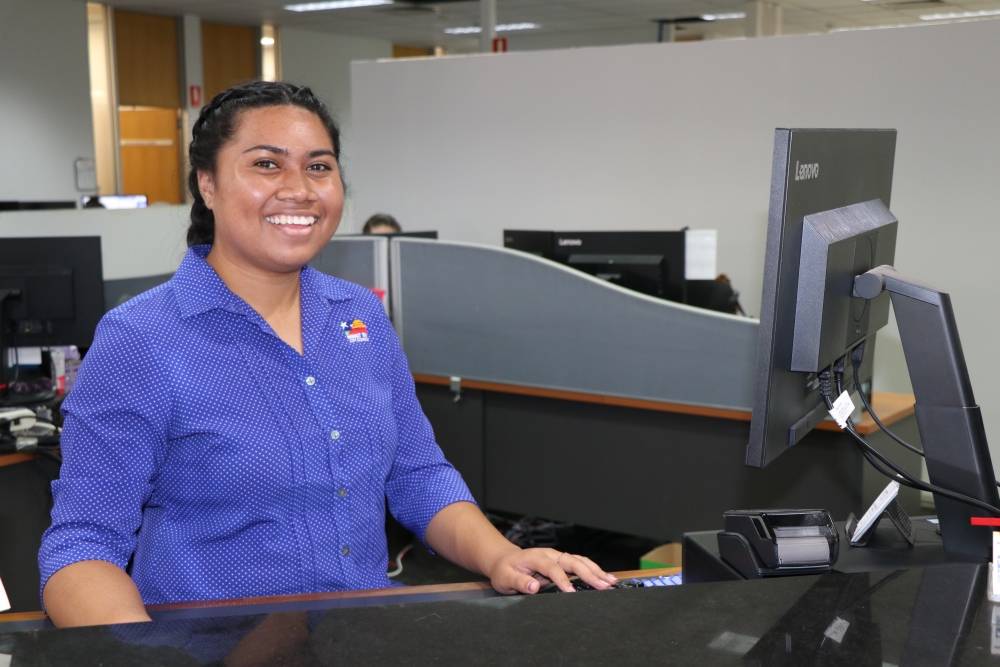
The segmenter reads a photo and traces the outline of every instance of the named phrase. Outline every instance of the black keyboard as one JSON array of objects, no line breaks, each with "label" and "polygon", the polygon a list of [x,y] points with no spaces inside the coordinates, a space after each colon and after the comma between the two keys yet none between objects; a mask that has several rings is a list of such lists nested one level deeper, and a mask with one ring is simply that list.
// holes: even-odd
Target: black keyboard
[{"label": "black keyboard", "polygon": [[[622,579],[613,584],[612,588],[619,589],[646,588],[661,587],[679,585],[682,583],[682,575],[679,573],[674,575],[662,576],[640,577]],[[595,589],[585,582],[575,578],[571,583],[576,591],[590,591]],[[554,583],[550,582],[541,587],[539,593],[559,592],[559,588]]]}]

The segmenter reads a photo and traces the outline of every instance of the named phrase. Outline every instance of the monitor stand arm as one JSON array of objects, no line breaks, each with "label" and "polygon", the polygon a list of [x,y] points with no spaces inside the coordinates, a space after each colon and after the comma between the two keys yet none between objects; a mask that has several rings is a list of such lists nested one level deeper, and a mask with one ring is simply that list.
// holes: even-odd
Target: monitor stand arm
[{"label": "monitor stand arm", "polygon": [[[915,413],[930,480],[934,484],[978,499],[995,506],[1000,504],[982,416],[974,398],[949,294],[900,275],[892,266],[882,265],[856,277],[853,296],[874,299],[883,291],[889,292],[916,401]],[[969,517],[983,514],[983,510],[934,494],[945,552],[957,559],[985,562],[990,559],[992,550],[991,533],[970,526]]]},{"label": "monitor stand arm", "polygon": [[[3,338],[3,325],[6,319],[3,317],[4,311],[5,303],[8,298],[16,298],[21,296],[21,290],[10,288],[0,288],[0,384],[7,384],[7,348],[4,343]],[[0,396],[6,395],[7,389],[0,390]]]}]

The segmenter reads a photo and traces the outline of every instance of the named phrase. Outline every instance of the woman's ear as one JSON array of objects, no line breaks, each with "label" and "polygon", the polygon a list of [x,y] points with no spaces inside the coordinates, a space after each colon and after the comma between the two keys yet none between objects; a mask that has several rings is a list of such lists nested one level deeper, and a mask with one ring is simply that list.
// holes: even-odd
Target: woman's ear
[{"label": "woman's ear", "polygon": [[207,208],[211,210],[213,207],[213,203],[215,191],[213,175],[207,171],[197,171],[197,177],[199,190]]}]

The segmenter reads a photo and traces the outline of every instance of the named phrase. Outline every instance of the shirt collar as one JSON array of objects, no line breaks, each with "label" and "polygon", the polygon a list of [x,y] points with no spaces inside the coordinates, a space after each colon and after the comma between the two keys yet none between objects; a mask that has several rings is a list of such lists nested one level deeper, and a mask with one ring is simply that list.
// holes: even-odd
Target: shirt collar
[{"label": "shirt collar", "polygon": [[[221,309],[244,315],[252,311],[245,302],[230,290],[205,259],[211,249],[211,245],[197,245],[189,248],[172,280],[182,318],[188,318],[215,309]],[[303,302],[317,296],[330,303],[352,299],[351,295],[341,281],[331,278],[307,266],[302,269],[300,282]]]},{"label": "shirt collar", "polygon": [[330,303],[349,300],[353,297],[344,281],[334,278],[306,265],[301,271],[301,288],[304,294],[317,294]]}]

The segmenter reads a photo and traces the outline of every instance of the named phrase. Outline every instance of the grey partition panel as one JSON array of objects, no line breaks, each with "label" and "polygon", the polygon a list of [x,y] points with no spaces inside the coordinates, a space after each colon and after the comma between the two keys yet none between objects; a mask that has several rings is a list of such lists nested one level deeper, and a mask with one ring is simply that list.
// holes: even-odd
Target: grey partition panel
[{"label": "grey partition panel", "polygon": [[368,236],[334,237],[331,241],[311,262],[311,266],[325,273],[371,288],[378,288],[387,291],[389,286],[388,267],[388,240],[384,237]]},{"label": "grey partition panel", "polygon": [[173,274],[168,272],[167,274],[139,277],[104,280],[104,301],[106,310],[110,310],[124,303],[134,297],[171,279]]},{"label": "grey partition panel", "polygon": [[392,239],[394,316],[413,372],[607,395],[750,410],[752,403],[752,377],[758,326],[756,320],[718,314],[640,295],[535,256],[502,248],[412,239]]}]

